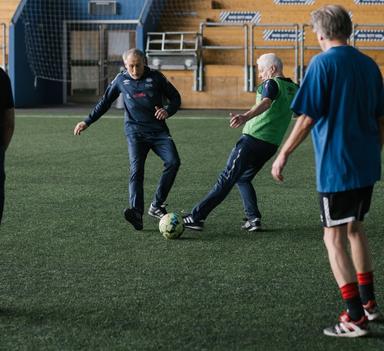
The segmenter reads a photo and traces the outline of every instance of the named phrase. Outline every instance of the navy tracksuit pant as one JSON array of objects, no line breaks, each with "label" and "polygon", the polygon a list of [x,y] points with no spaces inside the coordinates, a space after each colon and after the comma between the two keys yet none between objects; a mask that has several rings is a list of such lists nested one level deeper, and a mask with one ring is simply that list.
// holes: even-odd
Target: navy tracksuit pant
[{"label": "navy tracksuit pant", "polygon": [[245,134],[243,134],[238,141],[232,151],[227,161],[227,165],[218,178],[216,183],[210,191],[192,210],[192,216],[195,221],[205,220],[211,211],[223,201],[236,183],[242,198],[245,214],[248,219],[261,218],[261,214],[258,208],[256,192],[252,184],[252,180],[257,173],[270,158],[274,155],[278,148],[276,145],[257,139]]},{"label": "navy tracksuit pant", "polygon": [[127,138],[130,164],[129,193],[129,197],[130,207],[134,209],[142,215],[144,212],[144,168],[146,159],[149,151],[152,150],[159,156],[164,163],[164,168],[161,176],[152,202],[154,206],[160,207],[165,201],[170,191],[173,184],[180,165],[180,159],[174,142],[169,133],[165,132],[147,132],[130,134]]}]

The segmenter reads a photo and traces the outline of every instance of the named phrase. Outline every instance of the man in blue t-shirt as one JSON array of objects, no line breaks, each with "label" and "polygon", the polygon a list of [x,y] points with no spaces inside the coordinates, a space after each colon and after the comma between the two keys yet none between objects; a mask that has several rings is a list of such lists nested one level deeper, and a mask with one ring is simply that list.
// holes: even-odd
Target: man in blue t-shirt
[{"label": "man in blue t-shirt", "polygon": [[108,87],[102,97],[88,117],[74,127],[74,134],[78,135],[101,117],[106,112],[121,93],[124,101],[125,115],[124,121],[127,140],[130,164],[129,193],[130,208],[124,210],[125,219],[137,230],[143,230],[144,194],[143,186],[144,176],[144,167],[148,152],[152,150],[164,161],[164,169],[152,202],[148,211],[149,216],[160,218],[167,213],[164,203],[173,184],[180,165],[180,159],[175,145],[166,124],[165,120],[175,114],[181,105],[180,95],[176,89],[159,71],[153,70],[145,65],[145,56],[143,52],[137,49],[129,49],[122,55],[126,70],[118,74]]},{"label": "man in blue t-shirt", "polygon": [[5,175],[5,168],[4,164],[5,152],[12,138],[14,131],[15,120],[14,109],[14,103],[11,86],[10,80],[7,74],[0,68],[0,224],[1,222],[3,213],[4,201]]},{"label": "man in blue t-shirt", "polygon": [[[373,270],[363,223],[364,216],[369,210],[374,183],[380,179],[381,167],[380,153],[384,138],[384,111],[383,80],[377,64],[370,58],[346,43],[352,32],[352,24],[348,12],[342,7],[335,5],[328,5],[312,13],[312,24],[321,48],[323,52],[312,59],[300,88],[291,106],[299,116],[291,133],[272,166],[272,176],[279,181],[283,180],[282,172],[289,156],[311,131],[315,153],[317,188],[319,195],[322,221],[324,228],[324,239],[333,273],[348,311],[342,313],[337,324],[324,330],[324,334],[331,336],[354,337],[362,336],[368,334],[368,320],[377,320],[381,315],[375,300],[373,284]],[[351,255],[348,250],[348,242],[351,249]]]}]

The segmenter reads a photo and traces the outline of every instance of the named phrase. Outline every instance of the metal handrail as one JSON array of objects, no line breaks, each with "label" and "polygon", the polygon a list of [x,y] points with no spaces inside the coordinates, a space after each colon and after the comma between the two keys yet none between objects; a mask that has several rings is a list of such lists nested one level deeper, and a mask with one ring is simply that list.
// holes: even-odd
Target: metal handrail
[{"label": "metal handrail", "polygon": [[2,52],[2,68],[5,70],[7,70],[6,60],[7,44],[7,27],[5,23],[0,23],[2,40],[2,46],[1,44],[0,49]]},{"label": "metal handrail", "polygon": [[[248,53],[249,47],[248,43],[249,39],[249,28],[248,24],[244,23],[227,23],[205,22],[200,22],[200,37],[201,41],[200,43],[202,51],[206,49],[219,50],[244,50],[244,91],[248,91],[249,70],[248,67],[249,66],[248,59]],[[203,45],[204,29],[207,27],[243,27],[244,33],[244,45],[235,46],[215,45]],[[203,78],[204,72],[203,55],[201,55],[198,70],[198,91],[203,91]]]},{"label": "metal handrail", "polygon": [[[363,51],[365,50],[370,51],[384,51],[384,45],[372,46],[358,46],[356,42],[356,29],[360,27],[371,28],[384,28],[384,24],[353,24],[353,28],[352,33],[350,39],[350,45],[359,49]],[[309,46],[305,45],[305,29],[311,26],[308,24],[303,24],[302,27],[303,34],[301,40],[301,45],[300,49],[301,53],[300,58],[300,80],[302,80],[304,76],[304,68],[305,54],[305,50],[321,50],[320,46]]]},{"label": "metal handrail", "polygon": [[299,79],[300,83],[303,79],[304,77],[304,68],[305,54],[305,50],[321,50],[320,46],[306,46],[305,43],[305,35],[306,29],[307,27],[311,27],[311,25],[307,24],[302,24],[302,35],[300,43],[300,54],[301,52],[300,59],[300,75]]},{"label": "metal handrail", "polygon": [[353,32],[351,36],[351,45],[362,50],[380,50],[378,51],[384,50],[384,45],[372,46],[357,46],[356,43],[356,29],[360,28],[358,27],[371,28],[379,28],[384,29],[384,24],[353,24]]},{"label": "metal handrail", "polygon": [[[297,82],[301,82],[304,76],[304,64],[306,56],[305,50],[321,50],[320,45],[306,45],[305,35],[308,30],[309,24],[300,24],[294,23],[278,24],[230,23],[200,22],[200,29],[198,33],[190,32],[170,32],[160,33],[152,32],[147,35],[163,35],[162,41],[165,42],[164,35],[168,34],[197,34],[195,46],[195,50],[201,53],[205,50],[244,50],[244,90],[249,92],[254,90],[255,79],[254,72],[254,52],[259,49],[294,50],[294,56],[295,68],[294,77]],[[244,31],[244,41],[243,45],[203,45],[204,31],[207,27],[243,27]],[[254,45],[255,28],[263,28],[293,28],[294,32],[293,45]],[[362,50],[384,50],[384,45],[372,46],[357,46],[356,41],[356,29],[360,27],[371,28],[384,28],[384,24],[353,24],[353,33],[350,40],[351,45]],[[204,69],[203,54],[198,57],[198,65],[195,74],[195,86],[197,91],[203,91],[204,79]],[[183,51],[182,45],[174,51]],[[147,51],[149,42],[147,39]],[[184,49],[185,51],[193,49]]]},{"label": "metal handrail", "polygon": [[[288,23],[284,24],[252,24],[251,27],[250,52],[250,63],[249,68],[250,72],[249,74],[250,78],[248,87],[248,91],[254,91],[254,72],[253,68],[254,60],[254,51],[258,49],[266,49],[289,50],[294,49],[295,59],[295,67],[294,78],[296,82],[298,79],[298,75],[297,73],[299,61],[299,50],[300,46],[299,39],[300,28],[299,24],[295,23]],[[254,28],[288,28],[290,27],[294,28],[295,34],[295,38],[294,45],[278,46],[269,46],[265,45],[255,46],[254,43]],[[302,36],[303,38],[303,32],[301,30]]]},{"label": "metal handrail", "polygon": [[[157,52],[155,53],[162,52],[197,52],[199,48],[199,39],[198,37],[200,34],[196,32],[148,32],[147,35],[146,52]],[[179,44],[179,47],[174,49],[170,48],[166,48],[166,44]],[[151,44],[161,44],[161,49],[150,49]],[[185,44],[194,44],[194,48],[189,48],[185,47]],[[170,37],[178,36],[180,37],[177,39],[170,39]],[[154,36],[160,37],[160,39],[150,39]],[[191,36],[193,38],[190,40],[188,40],[187,36]]]}]

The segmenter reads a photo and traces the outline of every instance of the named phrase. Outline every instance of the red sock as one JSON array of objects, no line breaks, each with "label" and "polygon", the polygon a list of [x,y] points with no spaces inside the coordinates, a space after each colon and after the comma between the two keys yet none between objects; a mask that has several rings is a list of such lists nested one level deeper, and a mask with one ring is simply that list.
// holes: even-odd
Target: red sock
[{"label": "red sock", "polygon": [[361,285],[365,285],[372,284],[373,282],[373,272],[367,272],[363,273],[357,273],[358,284]]},{"label": "red sock", "polygon": [[364,315],[364,311],[361,300],[357,283],[353,282],[354,283],[349,283],[341,287],[340,286],[341,295],[347,306],[348,313],[352,320],[357,321],[361,319]]},{"label": "red sock", "polygon": [[347,300],[352,299],[359,296],[359,292],[357,284],[357,283],[352,282],[354,283],[349,283],[341,287],[340,288],[341,293],[343,300]]}]

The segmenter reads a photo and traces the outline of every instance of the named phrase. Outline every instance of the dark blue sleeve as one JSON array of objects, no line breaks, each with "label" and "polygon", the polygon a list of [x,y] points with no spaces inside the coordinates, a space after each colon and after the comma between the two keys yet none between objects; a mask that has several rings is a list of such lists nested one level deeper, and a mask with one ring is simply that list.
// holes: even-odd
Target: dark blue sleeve
[{"label": "dark blue sleeve", "polygon": [[324,63],[319,56],[318,56],[313,59],[308,67],[301,85],[291,105],[291,109],[298,115],[304,114],[315,120],[319,119],[325,115],[325,110],[328,104],[328,96],[329,90],[328,84],[327,71]]},{"label": "dark blue sleeve", "polygon": [[272,100],[275,100],[277,97],[279,92],[279,88],[278,85],[275,80],[271,79],[267,79],[263,84],[263,86],[261,94],[262,98],[268,98]]},{"label": "dark blue sleeve", "polygon": [[89,115],[84,121],[88,126],[93,123],[97,121],[100,117],[108,111],[112,104],[118,97],[120,93],[120,89],[118,83],[120,74],[110,83],[101,99],[98,102]]},{"label": "dark blue sleeve", "polygon": [[377,116],[380,117],[384,117],[384,84],[382,84],[381,90],[381,94],[380,96],[378,109]]},{"label": "dark blue sleeve", "polygon": [[165,106],[164,107],[168,113],[168,117],[169,117],[175,114],[180,107],[181,103],[181,97],[179,93],[176,88],[172,85],[162,73],[158,72],[159,74],[160,85],[163,93],[164,95],[167,99],[167,105]]}]

